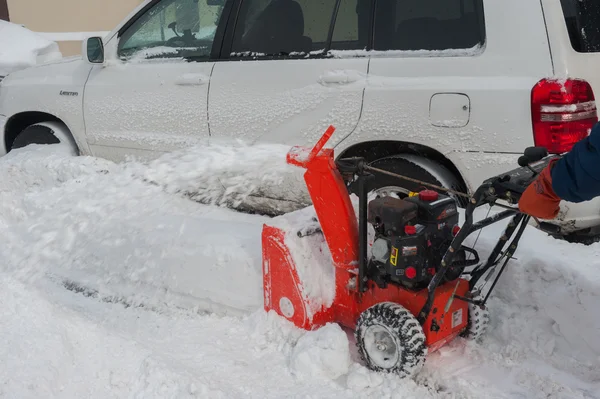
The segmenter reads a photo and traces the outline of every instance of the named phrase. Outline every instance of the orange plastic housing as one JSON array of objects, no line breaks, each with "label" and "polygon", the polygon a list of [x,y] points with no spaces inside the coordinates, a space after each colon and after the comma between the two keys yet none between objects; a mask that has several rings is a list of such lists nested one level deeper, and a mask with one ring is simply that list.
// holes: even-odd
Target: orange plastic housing
[{"label": "orange plastic housing", "polygon": [[[329,306],[315,302],[309,295],[301,279],[291,250],[286,243],[306,239],[298,236],[297,231],[289,231],[277,226],[290,215],[282,215],[263,227],[262,242],[264,297],[264,307],[266,311],[274,311],[294,323],[297,327],[309,330],[318,328],[328,323],[336,323],[354,329],[361,313],[373,305],[383,302],[394,302],[403,306],[416,316],[427,300],[427,289],[411,291],[395,285],[382,289],[370,281],[367,292],[360,294],[357,289],[359,243],[357,218],[342,177],[336,167],[332,149],[321,150],[336,129],[331,126],[312,150],[294,146],[288,155],[287,163],[308,169],[304,176],[324,238],[331,253],[333,265],[309,265],[309,267],[333,267],[335,276],[335,293],[333,303]],[[466,280],[459,279],[439,286],[436,291],[433,307],[423,326],[427,345],[430,351],[436,350],[457,336],[467,325],[468,305],[465,301],[454,299],[454,295],[466,296],[470,286]],[[291,222],[282,225],[290,226]]]}]

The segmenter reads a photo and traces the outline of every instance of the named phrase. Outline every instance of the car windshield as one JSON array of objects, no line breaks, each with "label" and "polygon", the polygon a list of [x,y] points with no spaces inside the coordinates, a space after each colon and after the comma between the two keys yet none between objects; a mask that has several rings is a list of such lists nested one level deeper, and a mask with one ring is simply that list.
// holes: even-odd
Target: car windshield
[{"label": "car windshield", "polygon": [[572,46],[575,51],[585,53],[591,53],[600,52],[600,1],[596,0],[561,0],[561,2]]}]

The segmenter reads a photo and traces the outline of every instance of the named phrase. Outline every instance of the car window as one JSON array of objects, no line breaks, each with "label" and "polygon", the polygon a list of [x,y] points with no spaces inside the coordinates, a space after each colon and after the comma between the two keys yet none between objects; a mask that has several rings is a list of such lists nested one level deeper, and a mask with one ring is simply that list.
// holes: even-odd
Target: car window
[{"label": "car window", "polygon": [[569,34],[570,41],[572,46],[575,51],[583,53],[593,53],[600,52],[600,2],[597,0],[561,0],[562,9]]},{"label": "car window", "polygon": [[333,15],[335,11],[336,0],[243,0],[236,26],[232,48],[232,56],[247,55],[304,55],[308,53],[322,51],[326,48]]},{"label": "car window", "polygon": [[470,49],[484,43],[483,13],[482,0],[377,0],[376,5],[374,35],[374,50],[439,50]]},{"label": "car window", "polygon": [[183,57],[209,58],[215,34],[223,9],[223,5],[209,5],[207,0],[163,0],[148,10],[131,25],[122,35],[119,42],[118,51],[119,57],[123,59],[138,58],[160,58]]},{"label": "car window", "polygon": [[372,0],[341,0],[337,15],[332,38],[331,49],[336,50],[365,50],[367,47],[369,32],[369,19],[371,11]]}]

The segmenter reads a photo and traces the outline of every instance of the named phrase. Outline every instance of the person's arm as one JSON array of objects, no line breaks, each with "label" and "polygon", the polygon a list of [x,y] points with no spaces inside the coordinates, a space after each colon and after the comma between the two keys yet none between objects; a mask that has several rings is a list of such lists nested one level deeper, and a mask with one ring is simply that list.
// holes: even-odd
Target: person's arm
[{"label": "person's arm", "polygon": [[577,203],[587,201],[600,196],[600,123],[597,123],[588,137],[574,145],[572,149],[558,161],[553,162],[543,170],[533,183],[525,190],[519,202],[519,208],[523,213],[543,219],[555,219],[559,212],[561,200]]},{"label": "person's arm", "polygon": [[596,197],[600,196],[600,124],[596,124],[591,133],[587,138],[577,143],[568,154],[556,162],[551,172],[552,180],[552,187],[556,195],[563,200],[576,203],[588,201]]}]

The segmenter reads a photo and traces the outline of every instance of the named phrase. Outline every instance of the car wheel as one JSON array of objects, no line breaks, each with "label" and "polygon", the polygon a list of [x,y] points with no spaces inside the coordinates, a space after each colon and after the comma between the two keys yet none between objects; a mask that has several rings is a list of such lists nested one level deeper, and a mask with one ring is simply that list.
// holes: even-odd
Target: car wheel
[{"label": "car wheel", "polygon": [[[451,189],[459,189],[460,186],[455,176],[447,169],[441,165],[426,158],[406,154],[408,155],[397,155],[379,159],[370,163],[369,166],[398,174],[427,183]],[[367,187],[368,192],[373,192],[377,197],[388,196],[394,196],[400,198],[406,198],[410,192],[417,192],[426,189],[430,189],[427,186],[387,175],[375,173],[373,178],[368,180]],[[349,185],[349,190],[351,193],[358,194],[358,185],[356,181]],[[461,204],[462,198],[457,198]]]}]

